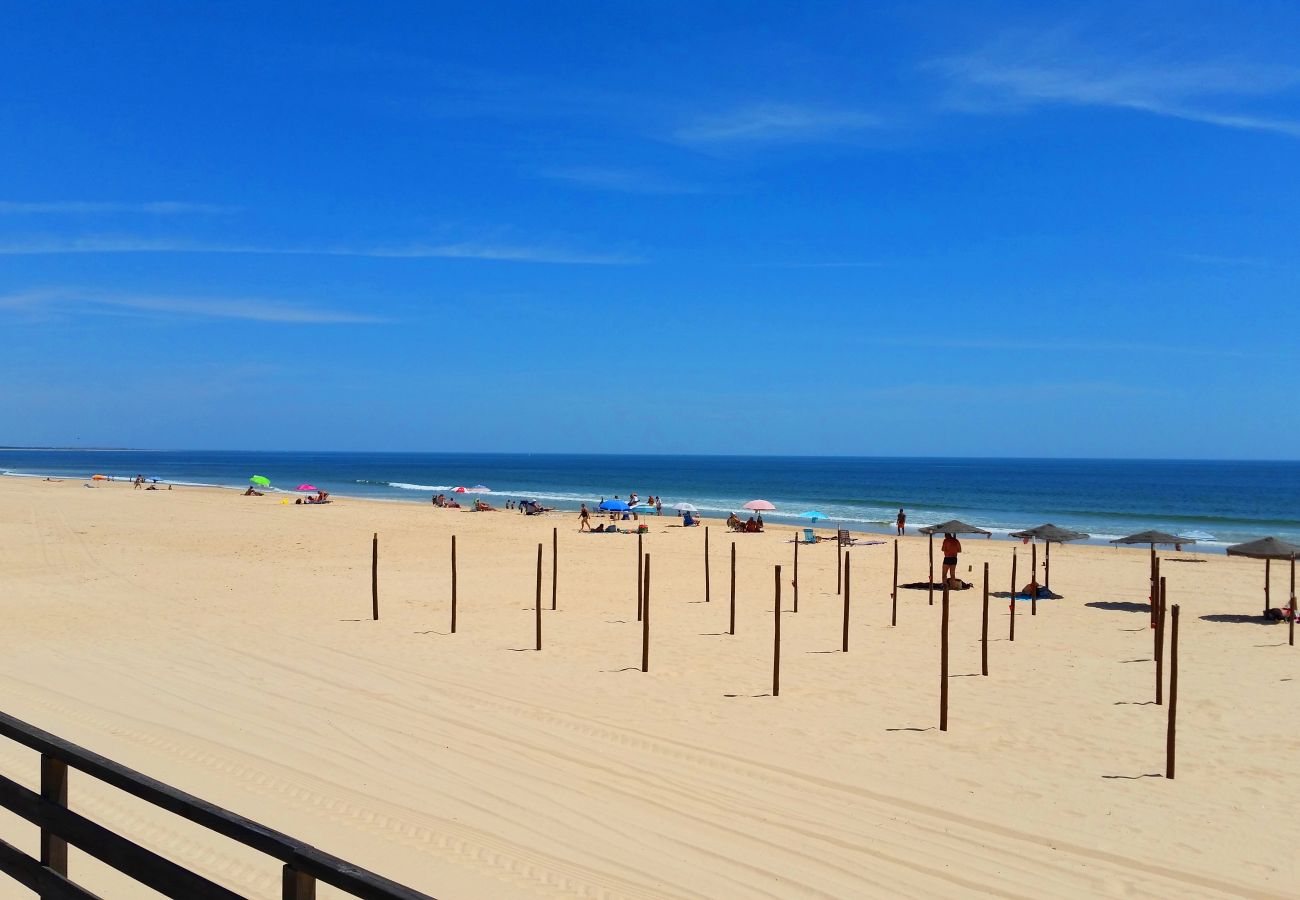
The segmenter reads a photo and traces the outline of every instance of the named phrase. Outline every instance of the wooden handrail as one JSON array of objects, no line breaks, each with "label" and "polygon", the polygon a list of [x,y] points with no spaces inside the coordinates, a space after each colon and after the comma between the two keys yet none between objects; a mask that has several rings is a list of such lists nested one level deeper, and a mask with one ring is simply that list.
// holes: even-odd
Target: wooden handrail
[{"label": "wooden handrail", "polygon": [[[42,776],[69,766],[136,797],[283,862],[283,897],[297,899],[313,896],[316,879],[364,900],[434,900],[429,895],[413,890],[282,833],[158,781],[0,711],[0,735],[42,753]],[[39,795],[0,775],[0,805],[42,827],[42,860],[35,861],[5,843],[0,848],[0,869],[46,897],[94,897],[66,880],[66,840],[172,897],[234,897],[238,896],[66,809],[66,779],[60,782],[64,796],[44,789]],[[40,886],[29,883],[39,872]],[[184,885],[187,892],[174,893]],[[131,858],[125,863],[121,851]]]}]

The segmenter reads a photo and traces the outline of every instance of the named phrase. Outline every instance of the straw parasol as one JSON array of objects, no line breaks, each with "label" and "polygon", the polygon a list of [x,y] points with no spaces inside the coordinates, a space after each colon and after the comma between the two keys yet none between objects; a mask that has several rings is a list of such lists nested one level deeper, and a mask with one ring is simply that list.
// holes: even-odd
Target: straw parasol
[{"label": "straw parasol", "polygon": [[[1089,538],[1088,534],[1067,529],[1049,523],[1032,528],[1010,534],[1011,537],[1042,541],[1045,545],[1045,559],[1044,588],[1050,591],[1050,547],[1052,543],[1061,543]],[[1036,574],[1036,560],[1033,567]]]},{"label": "straw parasol", "polygon": [[938,533],[958,535],[959,534],[982,534],[987,536],[992,535],[989,531],[956,519],[934,525],[924,526],[918,529],[919,533],[929,536],[929,603],[933,604],[934,585],[933,574],[933,535]]},{"label": "straw parasol", "polygon": [[1186,538],[1155,530],[1148,530],[1112,540],[1111,544],[1148,544],[1150,549],[1149,595],[1152,621],[1151,628],[1156,627],[1159,584],[1159,567],[1155,549],[1156,545],[1172,545],[1177,549],[1181,549],[1181,545],[1195,543],[1194,539]]},{"label": "straw parasol", "polygon": [[1270,564],[1272,559],[1285,559],[1290,561],[1290,599],[1293,604],[1295,600],[1295,557],[1300,554],[1300,546],[1274,537],[1270,536],[1252,541],[1230,546],[1225,550],[1228,555],[1265,560],[1265,614],[1270,607]]}]

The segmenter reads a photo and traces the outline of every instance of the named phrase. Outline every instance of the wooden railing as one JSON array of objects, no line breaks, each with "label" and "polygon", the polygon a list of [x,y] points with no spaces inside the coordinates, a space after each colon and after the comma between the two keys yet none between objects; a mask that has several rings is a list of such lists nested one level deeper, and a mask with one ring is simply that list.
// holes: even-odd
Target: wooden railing
[{"label": "wooden railing", "polygon": [[365,900],[432,900],[429,895],[407,888],[288,836],[157,781],[6,714],[0,712],[0,735],[41,753],[39,794],[0,774],[0,805],[40,828],[40,859],[34,859],[0,839],[0,870],[46,900],[78,900],[97,896],[68,880],[67,849],[70,844],[163,895],[188,900],[238,900],[240,895],[139,845],[68,809],[67,791],[69,767],[282,862],[282,900],[314,900],[318,880]]}]

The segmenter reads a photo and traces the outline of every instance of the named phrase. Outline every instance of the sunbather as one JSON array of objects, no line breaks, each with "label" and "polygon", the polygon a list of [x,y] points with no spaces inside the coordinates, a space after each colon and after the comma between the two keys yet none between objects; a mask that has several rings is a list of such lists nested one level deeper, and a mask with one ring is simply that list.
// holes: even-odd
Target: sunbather
[{"label": "sunbather", "polygon": [[733,512],[726,521],[728,528],[733,531],[744,531],[744,525],[740,520],[737,515]]}]

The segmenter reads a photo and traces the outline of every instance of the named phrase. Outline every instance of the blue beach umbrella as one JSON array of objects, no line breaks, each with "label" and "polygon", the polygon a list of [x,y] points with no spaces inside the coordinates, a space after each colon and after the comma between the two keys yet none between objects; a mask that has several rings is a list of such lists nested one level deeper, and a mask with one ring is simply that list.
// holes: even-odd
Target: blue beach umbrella
[{"label": "blue beach umbrella", "polygon": [[599,509],[610,511],[627,511],[631,508],[624,500],[603,500],[599,505]]},{"label": "blue beach umbrella", "polygon": [[800,513],[798,517],[809,519],[815,522],[820,519],[828,519],[829,517],[822,512],[813,510]]}]

